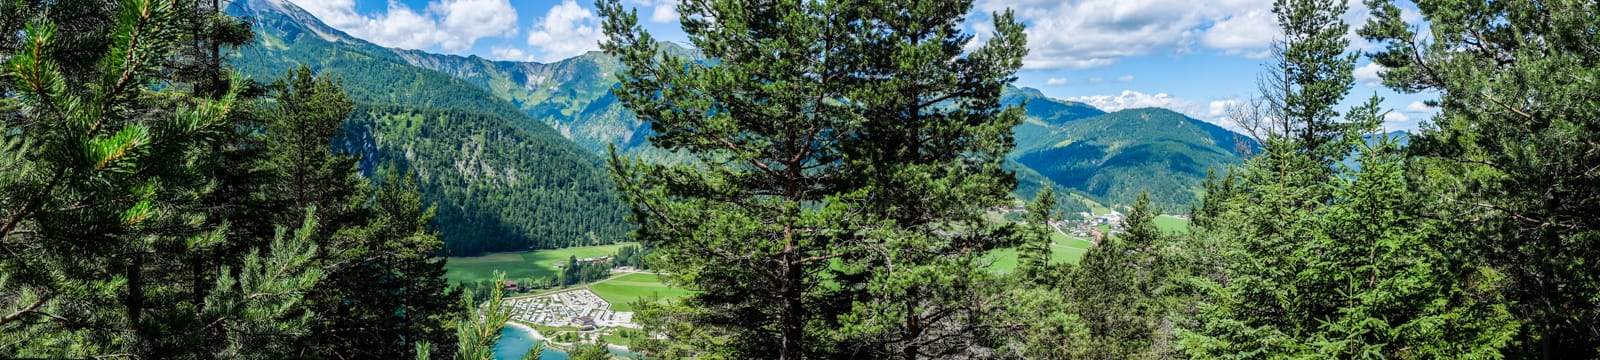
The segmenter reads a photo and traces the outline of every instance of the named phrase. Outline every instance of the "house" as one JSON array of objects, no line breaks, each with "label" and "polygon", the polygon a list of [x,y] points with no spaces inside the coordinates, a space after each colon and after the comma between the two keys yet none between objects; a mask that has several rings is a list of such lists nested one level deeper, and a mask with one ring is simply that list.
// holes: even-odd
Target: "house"
[{"label": "house", "polygon": [[608,255],[609,256],[603,256],[591,258],[586,258],[578,259],[578,262],[582,264],[589,265],[602,263],[606,263],[611,261],[613,257]]},{"label": "house", "polygon": [[510,280],[506,280],[502,282],[503,290],[509,292],[517,292],[521,290],[520,286],[516,281]]},{"label": "house", "polygon": [[596,329],[596,322],[592,317],[588,316],[581,316],[573,320],[573,325],[578,326],[580,331],[592,331]]}]

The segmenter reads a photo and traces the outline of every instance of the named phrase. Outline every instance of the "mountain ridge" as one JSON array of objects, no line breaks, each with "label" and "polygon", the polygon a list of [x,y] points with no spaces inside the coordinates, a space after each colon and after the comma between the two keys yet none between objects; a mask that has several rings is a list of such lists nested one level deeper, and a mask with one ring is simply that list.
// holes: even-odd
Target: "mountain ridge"
[{"label": "mountain ridge", "polygon": [[227,11],[251,22],[257,37],[254,45],[240,48],[230,62],[239,72],[256,79],[272,79],[303,65],[323,75],[338,78],[357,107],[346,123],[344,136],[332,144],[336,149],[360,155],[366,174],[381,163],[394,162],[414,170],[426,201],[439,207],[436,223],[451,255],[597,244],[625,240],[629,229],[623,218],[624,210],[598,155],[567,140],[560,132],[526,115],[521,109],[492,95],[467,80],[407,63],[404,51],[382,47],[327,27],[304,10],[280,0],[250,0],[230,4]]},{"label": "mountain ridge", "polygon": [[[1018,197],[1027,197],[1045,183],[1053,183],[1059,190],[1075,192],[1105,203],[1125,204],[1131,201],[1130,192],[1147,190],[1157,194],[1158,204],[1174,211],[1187,205],[1207,169],[1241,163],[1244,154],[1228,151],[1219,134],[1242,138],[1230,131],[1168,110],[1132,109],[1109,113],[1087,104],[1049,97],[1038,89],[1007,86],[1002,95],[1003,104],[1023,106],[1028,117],[1013,129],[1017,147],[1007,165],[1019,174]],[[515,118],[539,124],[519,124],[533,131],[547,128],[594,154],[604,155],[612,146],[626,154],[661,161],[682,160],[648,143],[649,125],[624,108],[610,91],[622,66],[617,60],[594,50],[575,57],[546,63],[493,60],[474,55],[435,54],[425,51],[382,47],[344,34],[319,29],[327,25],[318,23],[310,31],[386,59],[435,72],[472,86],[499,100],[498,109],[511,108],[525,116]],[[1086,121],[1128,111],[1156,114],[1174,129],[1148,128],[1135,123],[1109,120]],[[1116,143],[1099,144],[1105,149],[1089,146],[1054,146],[1066,141],[1103,141],[1116,138]],[[1116,158],[1122,149],[1139,149],[1138,160],[1150,164],[1131,164],[1126,157]],[[694,50],[666,42],[666,50],[687,56],[699,56]],[[1091,165],[1093,156],[1104,156],[1111,166]],[[315,19],[300,9],[301,14],[286,17],[308,22]],[[1115,185],[1135,183],[1161,184],[1157,186],[1134,187]],[[277,0],[249,0],[249,2],[269,2],[292,7]],[[1121,146],[1128,144],[1155,145],[1141,148]],[[1149,177],[1161,179],[1154,182],[1140,180]],[[1172,132],[1186,127],[1196,131]],[[1128,133],[1119,129],[1144,129]]]}]

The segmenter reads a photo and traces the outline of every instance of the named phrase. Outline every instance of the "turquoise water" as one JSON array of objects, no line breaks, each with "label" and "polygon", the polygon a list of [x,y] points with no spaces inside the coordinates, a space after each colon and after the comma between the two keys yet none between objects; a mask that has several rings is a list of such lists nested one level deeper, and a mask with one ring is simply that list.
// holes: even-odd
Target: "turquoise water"
[{"label": "turquoise water", "polygon": [[[501,337],[494,350],[496,360],[520,360],[539,340],[534,339],[531,332],[518,327],[510,326],[504,326],[501,332]],[[547,348],[540,355],[539,360],[566,360],[570,357],[560,350]],[[611,354],[626,358],[636,358],[635,354],[611,348]]]},{"label": "turquoise water", "polygon": [[[532,338],[532,333],[513,326],[507,326],[502,329],[500,341],[496,343],[494,351],[496,360],[520,360],[539,340]],[[567,354],[556,349],[545,349],[538,359],[543,360],[568,360]]]}]

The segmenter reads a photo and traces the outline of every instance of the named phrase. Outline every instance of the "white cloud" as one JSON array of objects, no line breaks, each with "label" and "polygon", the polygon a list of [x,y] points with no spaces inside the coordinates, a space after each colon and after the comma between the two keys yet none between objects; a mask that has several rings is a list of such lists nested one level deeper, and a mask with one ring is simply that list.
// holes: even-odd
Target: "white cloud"
[{"label": "white cloud", "polygon": [[498,46],[491,49],[490,59],[511,61],[530,62],[534,60],[533,56],[519,48]]},{"label": "white cloud", "polygon": [[[1269,0],[980,0],[977,7],[981,15],[1010,8],[1026,23],[1030,52],[1024,63],[1029,69],[1090,68],[1110,65],[1123,58],[1160,53],[1181,54],[1204,48],[1257,59],[1267,57],[1271,43],[1281,35]],[[1372,46],[1355,34],[1355,29],[1363,25],[1370,14],[1360,2],[1352,1],[1342,18],[1352,28],[1346,37],[1352,41],[1352,49],[1366,49]],[[983,33],[982,22],[974,22],[973,32]],[[979,35],[978,42],[987,38]]]},{"label": "white cloud", "polygon": [[1409,112],[1421,113],[1426,112],[1431,112],[1435,111],[1435,108],[1424,103],[1420,101],[1413,101],[1406,106],[1405,110]]},{"label": "white cloud", "polygon": [[1243,102],[1237,99],[1226,99],[1224,100],[1215,100],[1208,103],[1206,117],[1220,119],[1227,117],[1227,112],[1233,107],[1237,106]]},{"label": "white cloud", "polygon": [[1241,13],[1229,15],[1218,21],[1204,33],[1201,39],[1202,44],[1212,48],[1221,49],[1231,53],[1244,54],[1251,57],[1261,57],[1267,54],[1264,50],[1276,39],[1279,33],[1275,18],[1269,7],[1246,10]]},{"label": "white cloud", "polygon": [[599,18],[591,11],[578,5],[574,0],[566,0],[549,10],[547,14],[537,22],[528,35],[527,43],[540,51],[539,60],[548,62],[564,59],[598,49],[598,44],[602,37]]},{"label": "white cloud", "polygon": [[1384,115],[1384,120],[1387,125],[1393,123],[1407,123],[1411,121],[1410,117],[1400,112],[1395,111],[1391,111]]},{"label": "white cloud", "polygon": [[1382,80],[1379,73],[1385,69],[1382,66],[1375,63],[1368,63],[1353,70],[1353,77],[1356,82],[1369,87],[1382,87]]},{"label": "white cloud", "polygon": [[1176,97],[1166,93],[1158,93],[1152,94],[1131,90],[1125,90],[1117,95],[1104,95],[1071,97],[1066,99],[1088,104],[1104,111],[1111,112],[1129,109],[1151,107],[1162,108],[1178,112],[1190,117],[1210,123],[1235,131],[1240,131],[1237,125],[1225,115],[1230,107],[1241,102],[1237,99],[1220,99],[1203,102],[1193,101]]},{"label": "white cloud", "polygon": [[383,46],[413,49],[435,49],[447,52],[460,52],[472,47],[479,39],[516,33],[517,13],[507,0],[431,0],[422,13],[396,1],[390,1],[384,12],[370,16],[356,13],[354,0],[290,0],[330,26]]},{"label": "white cloud", "polygon": [[679,15],[676,10],[677,0],[625,0],[624,3],[641,9],[649,8],[646,10],[640,10],[648,14],[647,19],[652,22],[659,23],[676,23],[679,19]]},{"label": "white cloud", "polygon": [[1060,86],[1069,84],[1070,80],[1063,78],[1050,78],[1046,80],[1046,85],[1053,86]]},{"label": "white cloud", "polygon": [[1118,79],[1119,82],[1130,82],[1134,80],[1135,78],[1133,75],[1129,74],[1121,76]]},{"label": "white cloud", "polygon": [[1165,93],[1149,94],[1131,90],[1125,90],[1117,95],[1100,95],[1073,97],[1066,99],[1088,104],[1104,111],[1111,112],[1127,109],[1150,107],[1166,108],[1196,117],[1204,116],[1204,112],[1200,112],[1195,103],[1177,98]]}]

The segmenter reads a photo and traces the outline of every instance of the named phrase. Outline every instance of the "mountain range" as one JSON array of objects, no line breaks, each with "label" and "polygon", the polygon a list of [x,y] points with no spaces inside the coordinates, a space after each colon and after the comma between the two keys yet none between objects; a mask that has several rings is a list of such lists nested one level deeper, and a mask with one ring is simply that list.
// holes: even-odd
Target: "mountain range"
[{"label": "mountain range", "polygon": [[[256,34],[255,44],[239,49],[232,63],[239,71],[256,79],[275,79],[294,67],[307,66],[321,74],[339,77],[359,109],[347,125],[347,136],[333,146],[362,155],[367,170],[383,162],[398,162],[418,172],[427,199],[440,206],[440,227],[452,255],[609,242],[627,236],[624,212],[598,159],[610,148],[654,161],[677,161],[679,156],[649,145],[649,124],[633,116],[610,92],[622,64],[598,51],[551,63],[518,62],[382,47],[333,28],[286,0],[246,0],[232,3],[226,11],[251,22]],[[1139,192],[1149,192],[1157,204],[1174,212],[1186,209],[1207,169],[1240,163],[1253,143],[1223,128],[1164,109],[1148,108],[1106,112],[1082,103],[1051,98],[1034,89],[1008,87],[1002,97],[1007,104],[1025,107],[1027,120],[1015,128],[1017,146],[1007,165],[1019,175],[1018,196],[1028,197],[1047,184],[1063,191],[1067,209],[1085,209],[1079,199],[1109,204],[1128,204]],[[664,47],[677,56],[698,57],[692,49],[668,43]]]}]

